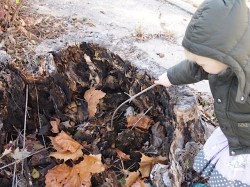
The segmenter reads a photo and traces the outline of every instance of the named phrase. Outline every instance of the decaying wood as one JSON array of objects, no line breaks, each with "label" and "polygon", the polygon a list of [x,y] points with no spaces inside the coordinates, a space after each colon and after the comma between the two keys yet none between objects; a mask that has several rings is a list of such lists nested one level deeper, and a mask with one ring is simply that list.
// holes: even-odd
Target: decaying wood
[{"label": "decaying wood", "polygon": [[[178,91],[178,94],[167,91],[164,87],[153,84],[154,78],[145,72],[128,63],[123,61],[120,57],[97,45],[83,42],[79,45],[70,46],[57,52],[51,52],[53,59],[40,57],[36,58],[37,66],[27,63],[27,68],[22,68],[9,64],[0,69],[0,117],[3,122],[3,128],[6,134],[6,140],[8,141],[18,136],[16,129],[23,129],[23,122],[26,111],[27,115],[26,124],[28,134],[36,133],[37,138],[47,147],[51,144],[48,136],[52,136],[50,121],[57,119],[61,122],[59,128],[70,133],[81,143],[89,147],[88,152],[101,153],[103,161],[108,165],[114,164],[117,168],[121,162],[117,162],[116,148],[130,156],[132,160],[124,161],[124,168],[135,172],[139,166],[140,156],[137,152],[138,150],[150,156],[168,156],[169,176],[172,176],[171,185],[180,187],[186,181],[193,180],[182,173],[190,174],[194,153],[198,151],[200,143],[204,143],[204,131],[198,118],[196,104],[193,96],[182,91]],[[133,108],[134,112],[147,115],[155,126],[153,135],[151,129],[147,130],[126,127],[126,113],[128,108]],[[88,104],[84,98],[85,91],[93,88],[105,92],[105,97],[101,99],[97,107],[97,111],[93,117],[88,114]],[[50,159],[50,163],[46,163],[43,168],[39,168],[41,173],[45,173],[53,164]],[[94,182],[99,184],[107,182],[104,177],[93,177]],[[116,170],[104,172],[103,176],[113,176]],[[27,111],[25,109],[26,93],[28,93]]]}]

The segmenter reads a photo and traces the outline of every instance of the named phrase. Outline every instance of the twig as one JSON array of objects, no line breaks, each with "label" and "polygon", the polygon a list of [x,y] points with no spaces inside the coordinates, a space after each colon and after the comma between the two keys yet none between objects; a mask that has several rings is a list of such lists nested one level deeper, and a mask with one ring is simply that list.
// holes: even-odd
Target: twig
[{"label": "twig", "polygon": [[18,179],[16,174],[16,180],[15,178],[16,184],[15,182],[15,187],[18,187]]},{"label": "twig", "polygon": [[[24,122],[24,126],[23,130],[24,128],[23,137],[23,149],[25,149],[26,139],[26,135],[27,121],[27,113],[28,109],[27,111],[28,99],[28,85],[26,85],[26,95],[25,110]],[[23,172],[23,164],[24,164],[22,160],[22,174]]]},{"label": "twig", "polygon": [[16,162],[14,165],[14,170],[12,180],[12,187],[15,187],[16,179]]},{"label": "twig", "polygon": [[[39,102],[38,93],[37,88],[34,77],[34,74],[32,73],[33,78],[34,82],[35,89],[36,95],[37,109],[38,121],[40,130],[42,127],[41,118],[40,117]],[[42,135],[43,144],[46,149],[46,145],[44,136],[42,133],[41,137]]]},{"label": "twig", "polygon": [[134,123],[131,129],[132,130],[133,130],[137,123],[152,109],[152,105],[149,109],[148,108],[146,112],[145,110],[145,114],[144,112],[139,119]]},{"label": "twig", "polygon": [[26,135],[27,121],[27,115],[28,109],[27,111],[28,99],[28,85],[26,85],[26,95],[25,110],[24,123],[23,132],[24,130],[23,135],[23,139],[24,137],[23,142],[23,150],[25,147],[26,139]]},{"label": "twig", "polygon": [[33,182],[32,181],[30,169],[29,170],[27,159],[25,159],[24,162],[25,170],[25,174],[24,175],[26,179],[27,182],[28,180],[28,187],[33,187]]},{"label": "twig", "polygon": [[20,161],[21,160],[16,160],[18,161],[15,161],[0,168],[0,170],[1,170],[12,165],[16,163],[19,163]]},{"label": "twig", "polygon": [[143,90],[135,95],[131,97],[127,100],[125,101],[117,107],[112,116],[111,121],[111,128],[113,128],[113,123],[114,117],[117,111],[125,104],[131,101],[136,98],[136,97],[149,90],[153,88],[158,85],[160,84],[154,84],[149,87]]}]

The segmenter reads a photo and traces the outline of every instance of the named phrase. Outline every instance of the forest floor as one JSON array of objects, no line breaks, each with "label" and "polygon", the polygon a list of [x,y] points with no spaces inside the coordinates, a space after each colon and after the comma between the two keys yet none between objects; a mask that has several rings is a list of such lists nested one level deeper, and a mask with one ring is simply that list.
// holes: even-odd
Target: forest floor
[{"label": "forest floor", "polygon": [[[120,136],[111,135],[112,140],[106,138],[111,131],[108,127],[104,129],[95,127],[100,122],[90,118],[91,123],[83,123],[76,127],[68,121],[61,121],[66,117],[59,114],[47,121],[45,126],[37,132],[32,129],[28,129],[27,137],[19,127],[21,122],[16,120],[28,115],[24,112],[17,114],[18,106],[24,111],[28,110],[30,115],[38,113],[37,109],[33,111],[36,101],[36,96],[54,106],[53,110],[64,102],[65,98],[55,97],[62,88],[60,83],[50,86],[47,82],[38,88],[28,88],[31,101],[25,106],[21,106],[26,97],[14,89],[19,86],[26,90],[21,78],[11,79],[3,74],[1,78],[1,92],[5,93],[3,86],[8,85],[9,90],[5,92],[11,93],[13,110],[8,110],[14,112],[7,117],[14,127],[7,130],[1,126],[1,138],[0,142],[1,160],[0,183],[4,186],[44,186],[46,178],[48,186],[55,186],[54,178],[58,177],[59,182],[65,185],[74,183],[79,184],[79,179],[74,174],[80,175],[81,183],[87,186],[91,183],[111,186],[111,184],[131,186],[148,186],[150,181],[141,181],[136,172],[139,168],[141,174],[147,175],[153,163],[165,163],[167,158],[162,157],[162,150],[158,147],[156,155],[146,154],[145,133],[149,127],[140,127],[143,129],[133,132],[129,130],[120,132],[123,126],[116,130]],[[18,4],[8,0],[0,2],[0,57],[1,63],[7,59],[12,63],[16,64],[19,68],[10,70],[12,76],[25,66],[24,62],[28,55],[36,53],[38,49],[47,51],[51,49],[44,49],[43,44],[50,40],[54,40],[70,33],[83,32],[93,32],[112,37],[113,41],[126,40],[144,52],[163,69],[171,67],[184,58],[181,42],[186,27],[200,1],[185,0],[156,0],[148,2],[143,0],[135,1],[131,0],[117,1],[106,0],[102,1],[94,0],[90,1],[72,0],[64,0],[60,1],[46,0],[22,1]],[[209,95],[210,92],[206,81],[199,84],[190,85],[200,102],[200,109],[208,116],[212,117],[213,111],[210,107],[212,101]],[[103,167],[100,156],[86,155],[82,161],[82,149],[86,152],[99,152],[107,146],[106,142],[111,142],[117,138],[119,142],[110,143],[108,151],[102,154],[107,156]],[[76,101],[69,104],[65,113],[76,121],[83,118],[76,108],[79,106]],[[139,154],[135,150],[143,148],[136,146],[126,153],[127,145],[123,144],[130,133],[131,141],[142,141],[144,152]],[[148,126],[153,120],[145,117],[145,112],[144,117],[139,115],[128,124],[133,125],[143,118]],[[96,100],[91,102],[97,103],[108,93],[97,92]],[[138,91],[133,87],[131,81],[125,85],[135,93]],[[108,83],[112,83],[111,87],[120,86],[111,77]],[[100,105],[105,109],[109,107],[110,99]],[[105,170],[105,175],[92,177],[92,173],[98,173]],[[87,63],[94,62],[88,55],[83,57]],[[51,86],[49,101],[45,99],[48,94],[46,88]],[[84,169],[94,163],[98,164],[96,168]],[[96,75],[97,69],[93,72],[89,69],[91,76]],[[165,139],[158,137],[157,142],[165,142]],[[37,94],[35,89],[40,89],[43,95]],[[71,177],[60,176],[62,171]],[[160,126],[154,133],[161,134]],[[18,149],[21,144],[26,145],[26,148]],[[130,162],[131,157],[136,160],[135,164]],[[72,160],[63,165],[62,160],[68,160]],[[75,139],[79,140],[79,136],[83,143],[79,144]],[[116,104],[126,98],[120,97]],[[69,82],[70,89],[74,87],[73,83]],[[73,79],[77,77],[79,72],[75,72]],[[72,55],[79,49],[72,49]],[[84,130],[85,134],[76,134]],[[48,141],[52,141],[52,145],[48,146]],[[30,77],[20,76],[25,78],[30,81]],[[1,94],[3,98],[7,98],[5,94]],[[105,117],[105,113],[97,114]],[[50,115],[42,112],[45,117]],[[67,80],[66,72],[63,78]],[[96,104],[92,109],[96,111]],[[95,133],[97,137],[90,137]],[[54,138],[48,140],[49,135]],[[53,167],[61,163],[60,167]],[[58,152],[52,153],[51,149]],[[159,112],[163,112],[159,106]],[[89,112],[89,108],[83,109]],[[76,163],[77,167],[71,167]],[[64,58],[69,58],[66,54]],[[115,105],[115,101],[110,102]],[[149,103],[144,103],[145,107]],[[31,122],[27,118],[27,123]],[[115,144],[117,149],[113,149]],[[51,158],[51,153],[55,159]],[[49,175],[45,176],[49,170]],[[125,75],[121,74],[120,78]],[[92,115],[96,115],[95,111]]]}]

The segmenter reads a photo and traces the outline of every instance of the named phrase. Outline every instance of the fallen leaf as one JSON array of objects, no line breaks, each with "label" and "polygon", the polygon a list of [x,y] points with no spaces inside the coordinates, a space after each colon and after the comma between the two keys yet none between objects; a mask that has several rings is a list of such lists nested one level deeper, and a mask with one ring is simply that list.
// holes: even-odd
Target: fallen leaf
[{"label": "fallen leaf", "polygon": [[65,127],[66,129],[71,128],[72,128],[72,124],[71,126],[70,121],[64,121],[66,122],[62,122],[61,125]]},{"label": "fallen leaf", "polygon": [[19,150],[21,149],[17,148],[14,150],[14,153],[11,153],[11,157],[15,159],[16,160],[22,160],[28,157],[29,155],[30,157],[30,152],[29,152],[25,149]]},{"label": "fallen leaf", "polygon": [[37,133],[32,133],[34,134],[30,134],[26,136],[25,147],[27,150],[28,151],[33,153],[38,151],[39,150],[43,149],[44,147],[38,139],[37,141]]},{"label": "fallen leaf", "polygon": [[51,132],[55,133],[59,133],[59,130],[60,120],[56,118],[55,121],[50,121],[50,123],[52,127]]},{"label": "fallen leaf", "polygon": [[94,88],[90,88],[92,89],[87,90],[84,95],[84,99],[87,101],[88,105],[88,111],[90,116],[93,117],[97,111],[97,106],[99,102],[99,100],[103,98],[106,94],[107,93],[105,93],[100,90],[95,90]]},{"label": "fallen leaf", "polygon": [[[45,177],[45,181],[46,187],[58,187],[67,186],[66,184],[68,183],[68,187],[70,187],[69,184],[71,178],[76,177],[77,179],[78,172],[75,172],[72,170],[74,169],[68,166],[64,163],[63,163],[49,170]],[[80,186],[80,182],[76,181],[74,182],[76,183],[72,183],[72,186]],[[73,174],[75,173],[75,175]]]},{"label": "fallen leaf", "polygon": [[125,153],[120,150],[116,148],[115,150],[118,156],[118,158],[119,156],[121,160],[125,161],[130,160],[130,155],[125,154]]},{"label": "fallen leaf", "polygon": [[140,174],[139,171],[135,171],[137,172],[129,172],[129,174],[127,178],[126,177],[126,182],[125,186],[127,187],[131,187],[131,185],[135,183],[137,180]]},{"label": "fallen leaf", "polygon": [[87,54],[84,54],[84,59],[85,59],[87,63],[92,63],[92,62],[90,58]]},{"label": "fallen leaf", "polygon": [[42,146],[40,142],[35,140],[29,139],[27,138],[26,142],[26,146],[25,146],[27,150],[27,151],[31,152],[35,152],[40,149],[44,148],[43,144]]},{"label": "fallen leaf", "polygon": [[101,156],[100,154],[98,155],[84,155],[84,160],[78,164],[71,167],[68,166],[64,163],[54,167],[54,168],[50,169],[46,175],[45,178],[46,187],[62,187],[60,186],[67,187],[90,187],[91,185],[91,178],[92,174],[99,173],[105,170],[104,166],[101,161]]},{"label": "fallen leaf", "polygon": [[142,179],[137,179],[137,180],[133,185],[132,183],[131,187],[146,187],[149,186],[145,184],[144,181],[140,180]]},{"label": "fallen leaf", "polygon": [[6,148],[2,154],[0,158],[0,159],[9,154],[12,152],[12,148],[10,147],[8,148]]},{"label": "fallen leaf", "polygon": [[60,152],[56,152],[50,153],[49,157],[50,156],[53,157],[57,159],[60,159],[65,161],[70,159],[74,160],[78,160],[79,158],[83,156],[83,153],[81,149],[79,149],[73,153],[69,152],[70,151]]},{"label": "fallen leaf", "polygon": [[142,178],[147,177],[149,177],[151,171],[154,164],[157,163],[162,163],[168,159],[165,157],[160,156],[156,157],[149,157],[145,155],[142,153],[141,153],[142,155],[141,160],[139,164],[140,164],[140,168],[139,169],[142,176]]},{"label": "fallen leaf", "polygon": [[148,128],[149,130],[150,124],[151,126],[152,120],[147,116],[143,116],[143,114],[136,114],[138,115],[128,117],[127,120],[127,127],[133,127],[136,122],[136,127],[147,130]]},{"label": "fallen leaf", "polygon": [[80,144],[76,141],[73,138],[63,131],[62,131],[55,137],[50,137],[53,147],[58,151],[53,153],[52,153],[49,155],[58,159],[62,159],[65,161],[69,159],[76,160],[82,156],[83,154],[81,150],[83,148],[81,144]]},{"label": "fallen leaf", "polygon": [[72,153],[77,151],[80,148],[82,148],[82,146],[70,136],[66,133],[64,131],[60,131],[62,132],[60,133],[55,137],[51,137],[52,143],[55,149],[60,152],[68,151]]},{"label": "fallen leaf", "polygon": [[40,175],[39,171],[34,168],[32,171],[32,178],[37,179],[41,176]]},{"label": "fallen leaf", "polygon": [[74,167],[76,167],[80,172],[81,170],[80,175],[82,183],[86,184],[91,183],[91,174],[98,173],[99,173],[105,170],[105,168],[101,160],[101,154],[95,155],[91,155],[91,154],[89,155],[84,155],[84,160]]}]

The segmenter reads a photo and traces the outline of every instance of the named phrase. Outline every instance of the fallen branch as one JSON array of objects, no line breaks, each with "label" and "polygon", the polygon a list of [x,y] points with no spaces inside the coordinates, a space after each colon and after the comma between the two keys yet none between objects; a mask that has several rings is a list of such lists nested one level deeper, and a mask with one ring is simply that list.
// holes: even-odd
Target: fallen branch
[{"label": "fallen branch", "polygon": [[149,87],[143,90],[135,95],[131,97],[127,100],[125,101],[117,107],[112,116],[111,121],[111,128],[113,128],[113,123],[114,117],[118,110],[125,104],[132,101],[134,99],[138,96],[153,88],[158,85],[160,84],[154,84]]}]

